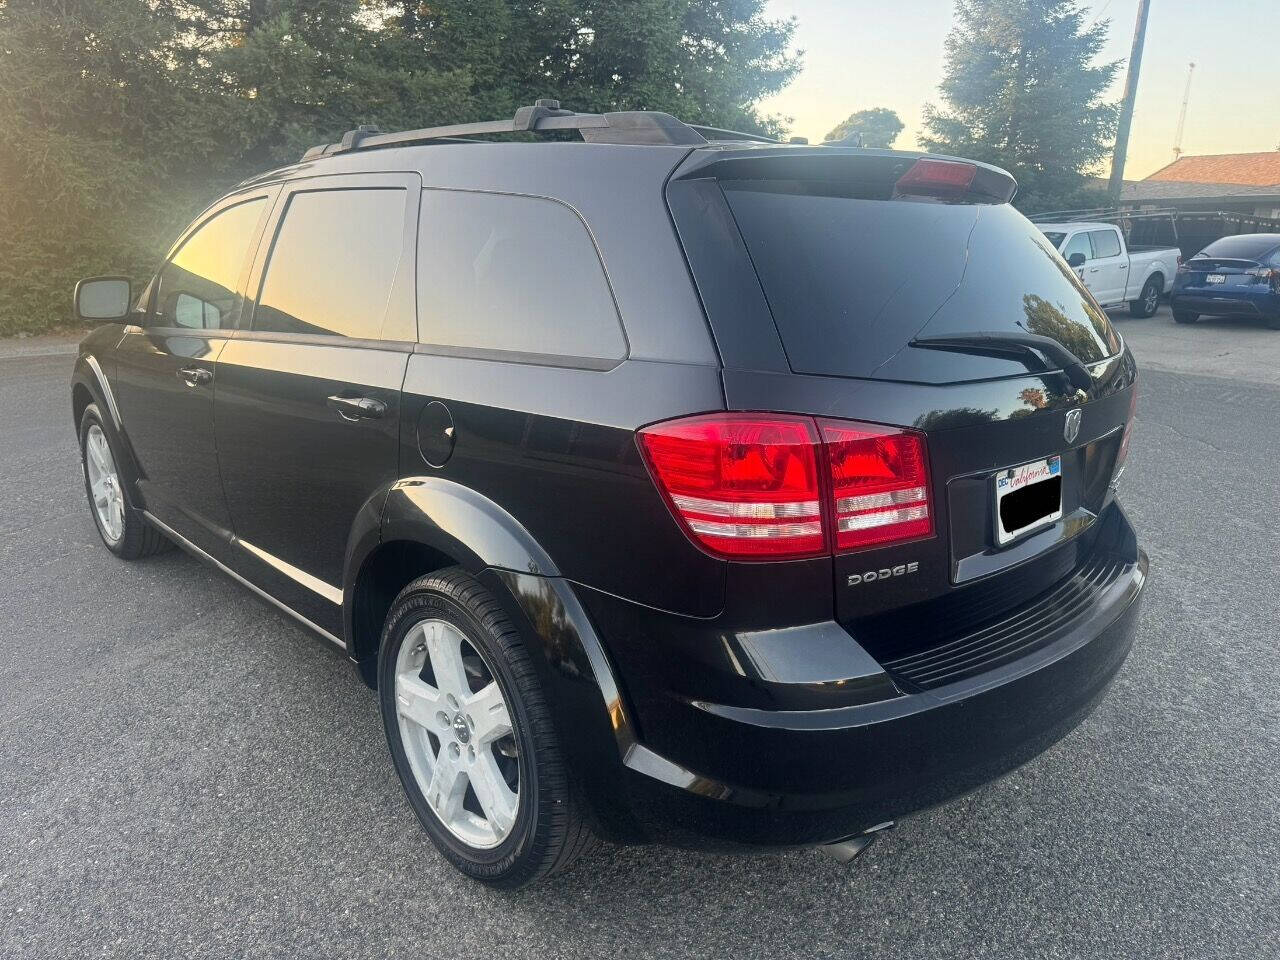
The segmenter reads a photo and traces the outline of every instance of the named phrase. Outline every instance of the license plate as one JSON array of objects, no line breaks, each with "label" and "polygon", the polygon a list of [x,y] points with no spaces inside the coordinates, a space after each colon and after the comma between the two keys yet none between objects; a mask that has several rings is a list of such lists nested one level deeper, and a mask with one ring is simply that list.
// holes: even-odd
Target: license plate
[{"label": "license plate", "polygon": [[1225,275],[1214,274],[1206,275],[1206,283],[1211,284],[1224,284],[1226,280]]},{"label": "license plate", "polygon": [[1003,470],[995,477],[996,542],[1002,546],[1029,532],[1048,525],[1062,517],[1062,480],[1061,457],[1053,457]]}]

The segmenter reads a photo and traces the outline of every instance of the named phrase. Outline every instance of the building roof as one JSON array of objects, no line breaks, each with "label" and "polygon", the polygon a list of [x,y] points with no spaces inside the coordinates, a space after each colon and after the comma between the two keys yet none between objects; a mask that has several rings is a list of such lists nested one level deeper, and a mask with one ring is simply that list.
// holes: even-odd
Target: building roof
[{"label": "building roof", "polygon": [[1259,187],[1275,186],[1280,188],[1280,151],[1269,152],[1183,156],[1147,177],[1144,182],[1176,182],[1184,184],[1229,184]]},{"label": "building roof", "polygon": [[1243,198],[1280,198],[1280,184],[1273,186],[1245,186],[1228,183],[1214,183],[1171,181],[1156,181],[1148,180],[1134,182],[1126,181],[1121,192],[1121,202],[1140,203],[1181,200]]}]

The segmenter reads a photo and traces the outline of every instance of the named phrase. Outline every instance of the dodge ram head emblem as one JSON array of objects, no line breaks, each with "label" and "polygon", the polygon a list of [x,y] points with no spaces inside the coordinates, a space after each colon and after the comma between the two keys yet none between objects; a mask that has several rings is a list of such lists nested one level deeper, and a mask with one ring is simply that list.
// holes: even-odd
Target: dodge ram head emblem
[{"label": "dodge ram head emblem", "polygon": [[1074,442],[1079,434],[1082,416],[1081,409],[1075,408],[1067,412],[1064,425],[1064,439],[1069,444]]}]

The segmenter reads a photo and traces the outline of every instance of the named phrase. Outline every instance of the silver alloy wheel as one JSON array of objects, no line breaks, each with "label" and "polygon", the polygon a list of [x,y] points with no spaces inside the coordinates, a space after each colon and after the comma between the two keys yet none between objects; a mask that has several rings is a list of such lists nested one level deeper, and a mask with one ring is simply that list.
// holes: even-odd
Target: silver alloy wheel
[{"label": "silver alloy wheel", "polygon": [[124,501],[116,465],[109,444],[101,427],[95,423],[88,428],[85,445],[85,463],[92,502],[103,535],[112,543],[120,542],[124,531]]},{"label": "silver alloy wheel", "polygon": [[1153,284],[1149,284],[1147,295],[1144,301],[1144,309],[1148,315],[1153,314],[1158,309],[1159,293],[1159,289]]},{"label": "silver alloy wheel", "polygon": [[396,663],[395,688],[399,731],[404,750],[421,791],[440,822],[458,839],[475,848],[494,848],[509,835],[516,818],[519,801],[519,760],[509,711],[493,672],[479,651],[456,626],[440,619],[428,619],[414,625],[401,643]]}]

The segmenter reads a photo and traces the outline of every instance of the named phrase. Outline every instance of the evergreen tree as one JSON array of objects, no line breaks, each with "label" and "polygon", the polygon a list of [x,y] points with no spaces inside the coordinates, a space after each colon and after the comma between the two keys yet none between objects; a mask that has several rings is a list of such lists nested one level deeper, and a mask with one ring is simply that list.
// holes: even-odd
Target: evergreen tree
[{"label": "evergreen tree", "polygon": [[860,134],[862,146],[875,148],[890,149],[904,128],[904,125],[896,112],[888,108],[878,107],[855,112],[829,132],[824,139],[828,141],[837,141],[846,139],[853,134]]},{"label": "evergreen tree", "polygon": [[1114,134],[1117,108],[1102,99],[1120,64],[1095,62],[1108,34],[1109,20],[1087,25],[1077,0],[956,0],[954,27],[946,42],[946,68],[940,88],[943,106],[925,106],[923,146],[930,151],[958,154],[1005,167],[1017,178],[1020,188],[1016,204],[1030,210],[1069,206],[1106,156]]}]

